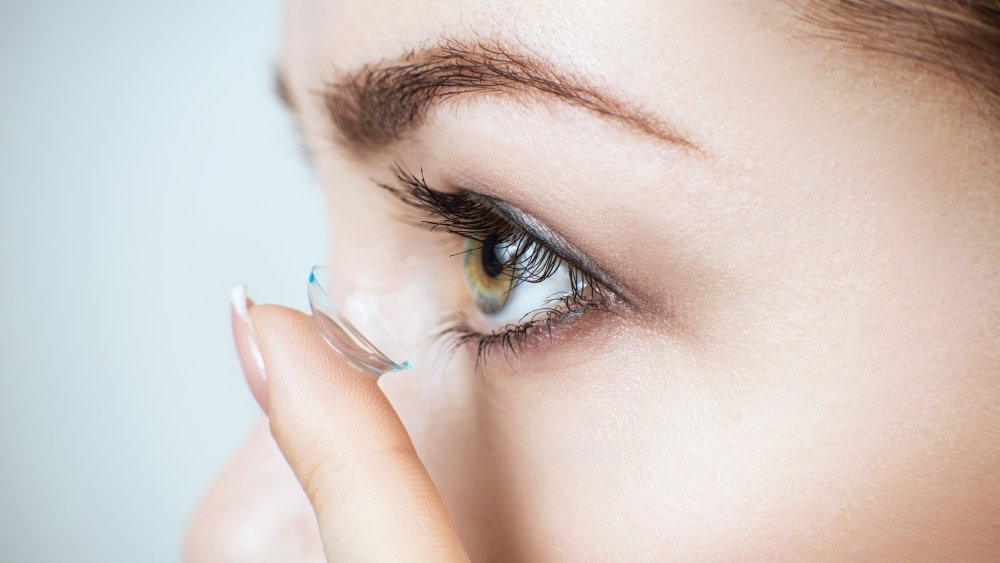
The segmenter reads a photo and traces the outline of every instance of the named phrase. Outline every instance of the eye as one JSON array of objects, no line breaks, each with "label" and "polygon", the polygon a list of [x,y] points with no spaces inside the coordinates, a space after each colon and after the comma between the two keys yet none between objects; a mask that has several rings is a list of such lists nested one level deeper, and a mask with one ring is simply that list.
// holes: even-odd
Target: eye
[{"label": "eye", "polygon": [[474,239],[465,239],[463,267],[466,282],[478,308],[492,323],[500,326],[517,323],[581,289],[573,286],[567,266],[561,263],[541,277],[527,278],[525,274],[540,257],[548,256],[549,251],[530,241],[522,252],[512,244],[503,242],[497,234],[489,234],[480,242]]},{"label": "eye", "polygon": [[[554,326],[572,322],[590,310],[606,307],[617,294],[610,290],[592,263],[564,239],[537,220],[503,202],[469,191],[444,192],[430,187],[423,179],[395,166],[393,170],[400,185],[377,184],[406,205],[422,212],[421,224],[464,238],[461,269],[479,315],[458,312],[458,318],[438,334],[450,337],[454,345],[475,344],[478,360],[483,360],[494,347],[501,347],[505,354],[520,351],[533,333],[550,334]],[[586,269],[580,268],[581,263],[591,265]]]}]

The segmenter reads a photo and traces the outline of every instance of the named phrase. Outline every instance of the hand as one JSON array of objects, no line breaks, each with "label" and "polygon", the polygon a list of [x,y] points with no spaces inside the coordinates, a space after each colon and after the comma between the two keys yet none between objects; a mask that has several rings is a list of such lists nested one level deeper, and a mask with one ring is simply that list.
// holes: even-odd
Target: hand
[{"label": "hand", "polygon": [[346,360],[330,349],[316,331],[310,318],[297,310],[271,305],[254,306],[243,291],[234,293],[233,328],[240,360],[255,396],[268,413],[271,433],[310,501],[318,524],[327,561],[461,561],[468,560],[448,513],[397,414],[373,378],[348,365]]}]

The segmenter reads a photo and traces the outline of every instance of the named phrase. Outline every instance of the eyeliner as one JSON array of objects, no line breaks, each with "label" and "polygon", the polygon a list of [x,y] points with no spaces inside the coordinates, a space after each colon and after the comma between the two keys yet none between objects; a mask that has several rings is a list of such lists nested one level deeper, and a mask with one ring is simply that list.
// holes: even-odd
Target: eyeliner
[{"label": "eyeliner", "polygon": [[465,190],[465,194],[492,208],[503,217],[523,230],[542,244],[561,259],[591,276],[629,304],[634,305],[632,293],[603,271],[596,263],[557,232],[532,215],[505,201],[476,192]]}]

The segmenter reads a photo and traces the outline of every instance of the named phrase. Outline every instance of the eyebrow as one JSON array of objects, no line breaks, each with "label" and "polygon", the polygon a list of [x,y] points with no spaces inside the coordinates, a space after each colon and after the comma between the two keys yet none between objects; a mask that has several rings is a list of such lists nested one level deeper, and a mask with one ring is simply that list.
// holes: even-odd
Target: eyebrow
[{"label": "eyebrow", "polygon": [[[435,47],[413,51],[397,59],[367,64],[355,71],[336,77],[321,92],[322,104],[334,129],[334,135],[341,145],[357,156],[363,157],[388,146],[423,124],[430,110],[438,103],[464,95],[493,93],[519,96],[540,95],[587,110],[599,116],[625,125],[643,134],[686,149],[701,150],[653,113],[598,89],[579,76],[558,70],[556,66],[542,58],[524,53],[498,41],[465,42],[455,39],[444,39]],[[279,78],[278,89],[286,100],[288,89]]]}]

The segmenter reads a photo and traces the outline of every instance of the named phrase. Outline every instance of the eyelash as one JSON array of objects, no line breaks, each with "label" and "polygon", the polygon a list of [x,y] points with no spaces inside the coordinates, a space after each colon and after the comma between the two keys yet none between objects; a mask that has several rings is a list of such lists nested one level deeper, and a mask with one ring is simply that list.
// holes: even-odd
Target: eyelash
[{"label": "eyelash", "polygon": [[480,367],[498,345],[505,355],[520,353],[530,337],[536,334],[551,335],[554,325],[571,320],[590,310],[605,307],[611,292],[590,275],[564,258],[509,219],[484,197],[472,191],[446,192],[430,187],[424,179],[422,169],[419,178],[398,164],[391,168],[398,186],[375,182],[404,204],[421,212],[424,216],[417,224],[430,226],[431,231],[440,230],[481,243],[491,236],[514,250],[507,264],[525,262],[513,271],[512,292],[522,283],[538,283],[553,275],[564,264],[568,270],[571,290],[569,294],[546,301],[545,306],[527,314],[519,324],[509,324],[490,333],[479,332],[471,328],[461,315],[450,322],[437,336],[449,340],[452,349],[472,344],[476,346],[476,362]]}]

